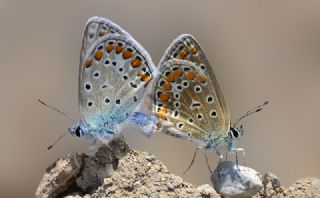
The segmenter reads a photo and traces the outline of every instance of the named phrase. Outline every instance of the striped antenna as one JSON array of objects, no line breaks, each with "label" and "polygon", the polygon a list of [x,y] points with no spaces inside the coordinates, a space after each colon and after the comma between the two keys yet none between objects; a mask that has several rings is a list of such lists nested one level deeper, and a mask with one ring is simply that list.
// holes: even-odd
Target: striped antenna
[{"label": "striped antenna", "polygon": [[233,127],[237,126],[235,125],[244,118],[250,115],[261,111],[263,106],[267,105],[269,102],[270,101],[265,101],[263,104],[256,106],[248,111],[237,119],[237,120],[233,126]]}]

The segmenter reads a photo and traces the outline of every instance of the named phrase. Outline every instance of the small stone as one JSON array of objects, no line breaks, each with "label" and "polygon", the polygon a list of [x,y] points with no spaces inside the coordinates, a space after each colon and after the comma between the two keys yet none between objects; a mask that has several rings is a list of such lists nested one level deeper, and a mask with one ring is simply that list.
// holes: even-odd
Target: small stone
[{"label": "small stone", "polygon": [[220,163],[211,176],[211,180],[213,184],[215,190],[223,196],[228,197],[251,197],[259,192],[262,187],[263,187],[262,182],[260,178],[260,174],[254,170],[248,167],[238,166],[232,161],[224,161]]}]

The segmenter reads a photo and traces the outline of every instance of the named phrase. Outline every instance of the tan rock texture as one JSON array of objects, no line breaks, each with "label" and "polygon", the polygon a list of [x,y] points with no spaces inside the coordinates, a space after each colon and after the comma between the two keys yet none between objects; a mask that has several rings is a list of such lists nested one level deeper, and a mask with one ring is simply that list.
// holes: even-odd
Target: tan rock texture
[{"label": "tan rock texture", "polygon": [[97,198],[104,197],[174,197],[201,197],[205,198],[210,197],[220,197],[215,191],[212,186],[208,184],[200,186],[196,186],[186,182],[184,182],[182,178],[171,173],[163,163],[158,160],[152,155],[145,152],[130,150],[128,146],[120,139],[116,139],[108,145],[104,145],[100,147],[94,156],[89,156],[85,154],[70,154],[65,158],[59,159],[51,166],[47,170],[36,191],[36,197],[44,197],[48,198],[59,197],[93,197]]},{"label": "tan rock texture", "polygon": [[[93,156],[89,156],[85,154],[72,153],[63,158],[59,159],[48,167],[36,191],[36,197],[43,198],[66,197],[70,198],[73,197],[97,198],[104,197],[149,197],[153,198],[180,197],[212,198],[221,197],[214,189],[212,185],[206,184],[201,186],[197,186],[183,181],[181,177],[175,175],[169,171],[165,165],[149,153],[131,150],[122,139],[116,139],[108,145],[101,145]],[[279,179],[272,173],[262,175],[261,180],[263,186],[259,193],[253,196],[254,198],[285,197],[301,197],[320,198],[320,180],[315,178],[308,178],[299,180],[289,188],[284,188],[281,184]],[[230,196],[233,197],[245,197],[243,196]]]}]

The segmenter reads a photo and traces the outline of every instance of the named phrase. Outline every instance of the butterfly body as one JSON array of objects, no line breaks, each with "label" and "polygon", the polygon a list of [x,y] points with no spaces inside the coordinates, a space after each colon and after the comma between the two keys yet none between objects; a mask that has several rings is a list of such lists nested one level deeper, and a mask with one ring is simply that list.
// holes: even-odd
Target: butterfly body
[{"label": "butterfly body", "polygon": [[130,34],[114,23],[101,17],[92,17],[87,23],[84,33],[80,56],[79,77],[79,102],[81,121],[77,122],[69,131],[72,135],[81,136],[97,139],[107,143],[117,135],[119,126],[127,120],[138,121],[141,115],[133,113],[138,107],[142,100],[146,91],[146,87],[153,76],[155,68],[149,55],[146,51]]}]

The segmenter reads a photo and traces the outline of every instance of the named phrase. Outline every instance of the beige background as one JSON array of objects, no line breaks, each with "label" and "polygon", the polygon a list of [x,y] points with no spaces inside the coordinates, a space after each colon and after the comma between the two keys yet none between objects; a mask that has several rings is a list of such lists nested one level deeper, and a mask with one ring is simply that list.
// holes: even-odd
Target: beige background
[{"label": "beige background", "polygon": [[[50,152],[44,153],[45,148],[73,123],[38,104],[36,99],[40,98],[70,114],[72,117],[79,118],[77,102],[77,88],[79,53],[83,28],[88,18],[96,14],[111,19],[127,30],[149,51],[156,64],[159,60],[162,54],[172,40],[181,33],[191,33],[197,38],[212,64],[230,109],[233,120],[249,108],[269,99],[271,104],[262,112],[243,121],[247,132],[238,145],[245,148],[247,153],[246,161],[248,165],[263,173],[271,171],[280,177],[282,182],[287,186],[299,178],[310,176],[320,177],[319,165],[320,159],[319,155],[320,69],[320,1],[239,1],[235,2],[215,1],[194,1],[190,0],[172,1],[109,1],[105,0],[87,1],[72,0],[64,1],[21,1],[1,0],[0,5],[0,23],[1,27],[0,40],[0,85],[1,89],[0,106],[1,137],[0,142],[0,197],[33,197],[35,189],[46,167],[56,159],[73,151],[87,151],[88,143],[80,139],[68,136]],[[126,139],[132,147],[153,153],[161,160],[176,174],[181,175],[190,161],[195,147],[191,144],[162,134],[158,134],[148,139],[136,133],[126,133]],[[197,184],[209,183],[209,175],[202,152],[200,152],[193,168],[184,178],[188,181]],[[218,158],[213,152],[210,156],[211,167],[215,166]]]}]

